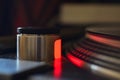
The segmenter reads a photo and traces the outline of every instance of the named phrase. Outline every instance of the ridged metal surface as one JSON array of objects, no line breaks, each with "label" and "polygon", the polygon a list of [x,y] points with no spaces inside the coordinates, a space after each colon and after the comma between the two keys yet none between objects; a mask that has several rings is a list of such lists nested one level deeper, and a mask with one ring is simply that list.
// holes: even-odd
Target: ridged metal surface
[{"label": "ridged metal surface", "polygon": [[21,35],[17,35],[17,58],[20,59],[27,60],[40,61],[44,61],[48,62],[52,61],[54,57],[53,52],[54,54],[54,44],[55,40],[59,39],[59,36],[55,35],[43,35],[27,34],[19,34]]},{"label": "ridged metal surface", "polygon": [[[85,37],[84,38],[72,43],[71,45],[72,46],[67,49],[66,50],[68,58],[69,60],[69,55],[73,56],[78,59],[83,61],[86,68],[91,70],[92,72],[101,76],[103,76],[113,80],[120,80],[120,75],[119,77],[120,71],[120,49],[119,44],[120,46],[119,27],[117,30],[116,27],[112,26],[113,27],[109,27],[106,25],[107,27],[103,26],[105,27],[91,27],[87,28]],[[112,32],[116,32],[114,33],[112,35]]]}]

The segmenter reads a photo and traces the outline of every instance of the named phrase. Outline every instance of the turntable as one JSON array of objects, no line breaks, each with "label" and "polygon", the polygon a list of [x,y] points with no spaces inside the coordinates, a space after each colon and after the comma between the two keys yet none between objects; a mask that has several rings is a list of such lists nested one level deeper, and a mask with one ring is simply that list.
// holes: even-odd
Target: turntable
[{"label": "turntable", "polygon": [[120,46],[120,25],[106,24],[100,24],[98,25],[94,25],[87,27],[85,32],[85,37],[76,41],[72,43],[71,47],[70,47],[67,49],[66,50],[67,54],[66,55],[69,60],[74,64],[79,67],[83,66],[87,69],[91,71],[91,72],[95,74],[103,77],[107,77],[108,79],[117,80],[115,79],[119,80],[120,78]]}]

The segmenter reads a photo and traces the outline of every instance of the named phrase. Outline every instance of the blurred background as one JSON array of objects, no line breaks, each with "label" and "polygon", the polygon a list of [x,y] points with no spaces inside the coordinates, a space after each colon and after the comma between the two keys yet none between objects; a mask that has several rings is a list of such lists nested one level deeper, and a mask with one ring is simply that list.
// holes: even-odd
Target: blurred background
[{"label": "blurred background", "polygon": [[[60,35],[62,39],[63,45],[62,44],[63,50],[63,51],[66,49],[71,47],[71,44],[78,40],[80,40],[85,35],[85,31],[86,27],[93,25],[100,24],[120,24],[120,0],[0,0],[0,57],[6,57],[6,56],[11,58],[11,55],[5,54],[6,53],[12,53],[16,54],[16,42],[17,28],[20,27],[27,27],[31,26],[36,27],[53,27],[60,28]],[[117,49],[118,53],[120,52],[119,49]],[[107,46],[103,47],[107,49],[108,46],[106,47]],[[12,58],[17,56],[13,55]],[[108,55],[110,50],[108,51]],[[88,48],[91,48],[91,44],[90,47]],[[98,50],[101,51],[103,50]],[[77,71],[76,69],[75,72]]]},{"label": "blurred background", "polygon": [[[77,7],[79,9],[78,12],[86,12],[83,10],[81,11],[80,5],[86,4],[84,5],[86,6],[90,6],[89,4],[93,5],[95,4],[97,5],[93,7],[95,7],[103,5],[106,7],[105,5],[112,6],[107,4],[118,5],[119,5],[120,0],[16,0],[10,0],[12,1],[6,0],[0,0],[0,34],[1,36],[8,35],[16,35],[16,28],[22,26],[38,26],[43,27],[47,25],[48,27],[52,26],[52,27],[57,25],[57,24],[61,25],[61,22],[69,22],[67,18],[65,18],[69,16],[70,15],[73,19],[74,17],[74,12],[72,10]],[[76,24],[81,24],[76,22],[78,22],[79,21],[74,20],[73,23]],[[71,11],[71,13],[68,12],[70,7]],[[98,12],[97,11],[94,10],[94,13]],[[78,17],[82,15],[76,15]],[[68,5],[69,4],[71,5]],[[99,5],[100,4],[102,5]],[[69,13],[66,13],[67,12]],[[69,15],[66,15],[67,14]],[[82,23],[83,21],[81,23]]]},{"label": "blurred background", "polygon": [[15,47],[16,45],[16,36],[17,32],[16,31],[18,27],[27,27],[31,26],[40,27],[57,27],[61,28],[61,32],[60,34],[63,40],[63,43],[66,42],[72,41],[78,38],[80,38],[84,35],[84,31],[85,27],[91,25],[95,24],[112,23],[119,23],[120,21],[120,7],[119,5],[120,1],[118,0],[0,0],[0,47],[4,48],[7,44],[7,47]]}]

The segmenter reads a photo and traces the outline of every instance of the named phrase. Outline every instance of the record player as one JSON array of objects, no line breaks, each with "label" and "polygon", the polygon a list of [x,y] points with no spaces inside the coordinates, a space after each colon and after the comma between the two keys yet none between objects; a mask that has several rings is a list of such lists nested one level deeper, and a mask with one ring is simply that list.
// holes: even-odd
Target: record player
[{"label": "record player", "polygon": [[63,26],[64,24],[63,30],[64,28],[68,29],[68,30],[70,34],[70,30],[72,35],[74,34],[74,36],[70,36],[68,38],[66,41],[65,48],[64,48],[66,55],[65,55],[69,61],[75,65],[80,68],[84,68],[83,67],[87,70],[90,70],[90,72],[101,77],[107,78],[107,80],[120,80],[120,53],[119,55],[120,51],[120,20],[119,15],[117,15],[120,11],[119,12],[120,7],[119,4],[115,4],[107,2],[107,4],[105,3],[81,3],[81,2],[76,4],[76,2],[74,3],[68,3],[68,2],[62,5],[61,14],[62,15],[60,19],[62,24]]},{"label": "record player", "polygon": [[115,79],[120,79],[120,75],[119,77],[120,71],[120,54],[119,56],[120,50],[120,38],[119,33],[120,35],[120,29],[119,25],[111,24],[104,25],[100,24],[102,25],[96,25],[87,27],[86,29],[86,33],[84,38],[80,39],[75,42],[74,41],[68,49],[66,49],[67,54],[66,55],[69,60],[73,63],[79,67],[81,67],[81,65],[88,69],[90,69],[93,73],[98,74],[101,76],[107,77],[117,80]]},{"label": "record player", "polygon": [[[36,73],[35,75],[29,76],[30,77],[26,80],[120,80],[120,31],[120,5],[118,4],[98,4],[84,3],[84,4],[77,0],[74,1],[79,2],[81,3],[79,4],[71,4],[66,3],[61,5],[60,18],[61,35],[63,42],[63,52],[62,50],[63,59],[57,59],[55,60],[53,65],[54,69],[50,70],[47,70],[48,73]],[[16,58],[16,54],[9,54],[7,55],[5,54],[0,56],[0,57],[5,58]]]}]

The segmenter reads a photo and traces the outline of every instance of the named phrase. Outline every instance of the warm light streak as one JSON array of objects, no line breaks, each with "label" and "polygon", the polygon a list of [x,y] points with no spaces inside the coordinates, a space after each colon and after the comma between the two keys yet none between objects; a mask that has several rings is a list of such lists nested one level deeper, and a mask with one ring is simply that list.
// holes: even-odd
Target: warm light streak
[{"label": "warm light streak", "polygon": [[84,61],[80,60],[80,59],[75,57],[69,53],[68,52],[67,56],[70,61],[77,66],[82,68],[83,66],[84,68]]},{"label": "warm light streak", "polygon": [[57,59],[55,59],[54,62],[54,76],[55,78],[59,78],[61,75],[62,69],[62,65],[61,58]]},{"label": "warm light streak", "polygon": [[86,36],[91,39],[97,42],[98,42],[112,46],[120,48],[120,41],[118,40],[110,39],[102,37],[98,35],[98,36],[93,34],[89,34],[89,32]]},{"label": "warm light streak", "polygon": [[56,59],[61,58],[61,39],[59,39],[55,41],[54,46],[54,58]]}]

